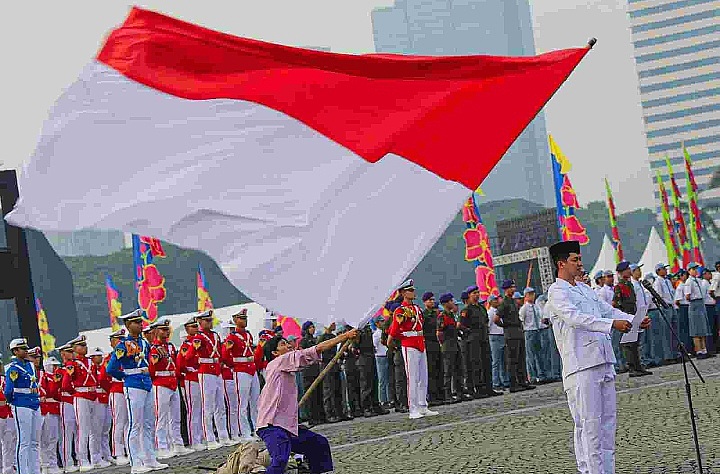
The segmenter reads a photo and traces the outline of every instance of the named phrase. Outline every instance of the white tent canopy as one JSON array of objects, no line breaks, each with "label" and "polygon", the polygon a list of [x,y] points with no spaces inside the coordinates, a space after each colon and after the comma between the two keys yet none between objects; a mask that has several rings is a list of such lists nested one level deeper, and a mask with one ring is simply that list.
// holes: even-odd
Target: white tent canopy
[{"label": "white tent canopy", "polygon": [[[247,308],[248,318],[248,329],[257,341],[257,335],[262,329],[270,327],[269,314],[264,307],[256,303],[247,303],[213,309],[221,323],[230,320],[232,315],[244,308]],[[185,334],[183,324],[194,315],[198,313],[194,312],[173,315],[161,316],[160,319],[169,319],[172,330],[171,340],[178,348]],[[86,336],[89,349],[99,347],[107,353],[110,349],[109,342],[109,334],[112,332],[110,327],[82,332],[80,334]],[[220,326],[214,329],[221,334],[227,333]]]},{"label": "white tent canopy", "polygon": [[594,284],[594,277],[597,272],[601,270],[614,270],[616,266],[615,251],[610,240],[606,234],[604,234],[602,246],[595,264],[590,272],[590,277]]},{"label": "white tent canopy", "polygon": [[643,265],[643,274],[651,272],[654,272],[654,267],[659,263],[667,263],[667,253],[665,245],[663,241],[654,227],[652,227],[646,247],[638,263]]}]

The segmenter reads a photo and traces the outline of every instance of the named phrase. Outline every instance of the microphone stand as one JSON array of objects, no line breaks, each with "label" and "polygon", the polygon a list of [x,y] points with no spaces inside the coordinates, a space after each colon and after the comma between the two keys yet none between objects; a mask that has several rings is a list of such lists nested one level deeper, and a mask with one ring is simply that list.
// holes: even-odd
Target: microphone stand
[{"label": "microphone stand", "polygon": [[[703,474],[703,470],[696,422],[696,418],[692,402],[691,387],[687,367],[688,360],[702,383],[705,383],[705,380],[694,362],[691,358],[685,346],[678,336],[662,309],[660,313],[665,323],[670,330],[672,335],[678,342],[678,348],[681,353],[685,384],[685,388],[692,428],[699,474]],[[648,280],[642,280],[641,285],[650,292],[654,303],[659,307],[666,310],[672,307],[657,293]]]}]

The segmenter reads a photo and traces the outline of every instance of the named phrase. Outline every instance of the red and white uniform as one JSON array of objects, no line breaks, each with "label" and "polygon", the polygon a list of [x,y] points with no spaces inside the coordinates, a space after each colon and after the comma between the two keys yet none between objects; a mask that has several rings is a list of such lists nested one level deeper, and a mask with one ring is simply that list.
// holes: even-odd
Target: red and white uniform
[{"label": "red and white uniform", "polygon": [[189,352],[192,355],[197,355],[199,364],[198,370],[202,404],[202,417],[203,435],[208,443],[213,443],[217,441],[212,427],[214,422],[221,442],[228,440],[227,422],[224,406],[224,394],[220,360],[221,354],[221,338],[215,331],[209,330],[200,332],[191,339],[192,345]]},{"label": "red and white uniform", "polygon": [[96,390],[98,406],[97,418],[96,422],[98,427],[100,440],[100,451],[101,459],[105,461],[112,462],[112,455],[110,445],[110,432],[112,425],[112,417],[111,410],[109,405],[110,391],[112,383],[111,377],[107,374],[105,360],[99,365],[93,365],[97,382]]},{"label": "red and white uniform", "polygon": [[407,377],[408,405],[411,416],[427,412],[427,388],[428,380],[427,357],[425,350],[425,342],[423,334],[423,316],[421,308],[414,304],[403,301],[393,314],[393,319],[388,332],[392,338],[400,341],[404,360]]},{"label": "red and white uniform", "polygon": [[126,441],[128,426],[128,412],[123,387],[123,382],[107,375],[105,369],[112,354],[107,354],[103,360],[102,367],[110,383],[109,388],[108,403],[110,411],[112,423],[111,444],[111,455],[117,457],[126,457]]},{"label": "red and white uniform", "polygon": [[60,424],[61,447],[60,451],[61,457],[61,462],[64,468],[71,468],[74,464],[72,457],[73,446],[77,439],[77,421],[74,406],[74,399],[72,391],[63,387],[63,383],[68,370],[67,368],[73,362],[66,362],[64,366],[55,371],[60,373],[62,377],[60,391],[60,408],[61,426]]},{"label": "red and white uniform", "polygon": [[228,335],[222,349],[222,358],[226,364],[232,366],[236,389],[236,396],[239,406],[239,413],[240,433],[243,438],[248,439],[252,436],[252,427],[257,426],[257,403],[260,391],[259,380],[257,374],[255,353],[253,349],[253,339],[251,334],[245,330],[239,331],[235,330]]},{"label": "red and white uniform", "polygon": [[187,426],[190,443],[192,447],[197,447],[202,444],[204,440],[202,430],[202,403],[198,375],[199,364],[197,355],[195,354],[190,340],[187,339],[181,344],[179,353],[177,357],[177,367],[183,385],[182,390],[183,395],[187,412]]},{"label": "red and white uniform", "polygon": [[1,474],[15,474],[16,444],[16,428],[15,423],[12,417],[10,406],[8,405],[4,395],[5,383],[5,379],[4,374],[0,374],[0,455],[2,456],[0,463]]},{"label": "red and white uniform", "polygon": [[223,391],[225,404],[227,408],[228,431],[231,439],[238,438],[240,433],[239,424],[239,413],[238,415],[239,403],[236,394],[237,394],[237,390],[232,367],[223,362],[221,368],[221,375],[223,382]]},{"label": "red and white uniform", "polygon": [[43,472],[53,470],[54,473],[57,469],[57,453],[60,431],[60,413],[61,409],[60,394],[60,390],[62,382],[62,372],[57,369],[54,373],[43,371],[40,377],[39,389],[41,414],[43,418],[41,429],[40,444],[40,459]]},{"label": "red and white uniform", "polygon": [[155,403],[156,422],[155,431],[155,440],[156,448],[161,451],[168,451],[175,447],[180,448],[184,446],[181,434],[181,424],[180,401],[178,390],[178,370],[176,362],[178,353],[175,347],[172,343],[156,340],[151,347],[149,355],[149,370],[153,386],[152,390]]},{"label": "red and white uniform", "polygon": [[75,411],[77,422],[77,431],[76,454],[81,467],[98,464],[101,460],[100,445],[100,428],[97,423],[100,406],[97,400],[97,387],[98,383],[92,361],[86,357],[77,356],[73,361],[66,364],[66,370],[63,377],[62,390],[73,394]]}]

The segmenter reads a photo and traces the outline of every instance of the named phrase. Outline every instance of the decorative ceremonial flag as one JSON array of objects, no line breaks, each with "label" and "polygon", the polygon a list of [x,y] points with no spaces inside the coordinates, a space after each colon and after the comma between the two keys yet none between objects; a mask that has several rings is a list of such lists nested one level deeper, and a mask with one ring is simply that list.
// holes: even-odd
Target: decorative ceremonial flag
[{"label": "decorative ceremonial flag", "polygon": [[144,311],[144,321],[147,323],[152,323],[158,318],[158,309],[157,304],[165,300],[166,294],[166,290],[164,286],[165,280],[153,262],[154,257],[164,257],[165,253],[158,239],[132,234],[133,248],[133,258],[134,264],[139,307]]},{"label": "decorative ceremonial flag", "polygon": [[674,273],[680,269],[679,254],[679,250],[674,235],[674,227],[670,218],[668,196],[660,175],[658,171],[656,171],[656,180],[658,184],[661,203],[661,209],[663,220],[664,239],[668,258],[668,263],[671,267],[671,271]]},{"label": "decorative ceremonial flag", "polygon": [[43,355],[47,355],[50,352],[55,349],[55,339],[51,334],[49,328],[48,320],[39,298],[35,297],[35,304],[38,326],[41,342],[41,348]]},{"label": "decorative ceremonial flag", "polygon": [[582,245],[587,245],[589,242],[589,238],[585,229],[575,214],[575,210],[580,207],[576,194],[570,182],[568,174],[571,168],[571,164],[554,140],[549,134],[549,142],[553,174],[555,186],[556,204],[558,219],[558,224],[561,240],[565,241],[572,240],[576,240]]},{"label": "decorative ceremonial flag", "polygon": [[465,260],[475,263],[476,271],[476,284],[479,288],[481,301],[486,301],[488,297],[492,294],[499,296],[499,292],[496,282],[491,249],[488,234],[480,216],[479,210],[473,193],[467,200],[463,208],[463,218],[467,228],[463,235],[466,245]]},{"label": "decorative ceremonial flag", "polygon": [[697,192],[698,188],[693,175],[691,158],[683,142],[683,150],[687,183],[686,188],[688,205],[690,210],[689,214],[690,220],[690,238],[693,255],[693,261],[704,266],[704,260],[701,254],[699,238],[702,228],[702,222],[700,216],[700,212],[697,201]]},{"label": "decorative ceremonial flag", "polygon": [[[116,229],[155,237],[184,247],[203,250],[218,263],[231,282],[258,304],[322,323],[341,316],[354,326],[374,313],[391,290],[397,288],[438,239],[469,194],[477,188],[513,142],[588,52],[589,47],[557,51],[533,57],[352,55],[301,49],[230,36],[137,8],[120,28],[111,33],[97,58],[55,104],[34,155],[21,176],[19,203],[7,219],[14,225],[45,230]],[[413,207],[426,216],[422,226],[408,223],[397,210]]]},{"label": "decorative ceremonial flag", "polygon": [[120,329],[120,325],[118,319],[118,317],[122,315],[122,309],[120,299],[120,294],[113,281],[110,275],[106,273],[106,293],[110,320],[112,331],[116,331]]},{"label": "decorative ceremonial flag", "polygon": [[617,224],[615,207],[610,187],[606,177],[605,179],[605,183],[607,198],[607,205],[609,214],[609,218],[611,227],[612,243],[615,249],[616,263],[618,263],[624,259],[624,255],[620,238]]},{"label": "decorative ceremonial flag", "polygon": [[299,321],[295,318],[289,316],[277,315],[277,320],[276,324],[281,326],[283,330],[283,334],[286,338],[292,335],[299,339],[302,337],[302,329]]},{"label": "decorative ceremonial flag", "polygon": [[[197,308],[198,312],[202,312],[214,309],[209,293],[208,287],[204,277],[204,273],[201,266],[199,264],[196,277],[197,283]],[[214,311],[213,314],[213,327],[219,326],[220,321]]]},{"label": "decorative ceremonial flag", "polygon": [[678,237],[678,242],[681,250],[682,262],[682,267],[685,268],[691,263],[691,246],[687,236],[685,221],[681,206],[681,194],[674,177],[674,173],[669,159],[666,155],[666,164],[668,171],[671,187],[673,203],[675,218],[674,223],[675,229],[675,233]]}]

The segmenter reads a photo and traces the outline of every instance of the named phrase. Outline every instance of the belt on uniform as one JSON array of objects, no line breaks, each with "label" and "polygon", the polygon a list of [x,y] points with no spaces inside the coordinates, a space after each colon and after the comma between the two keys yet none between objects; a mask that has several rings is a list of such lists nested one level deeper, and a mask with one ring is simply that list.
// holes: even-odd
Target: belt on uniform
[{"label": "belt on uniform", "polygon": [[160,377],[167,376],[175,376],[176,374],[175,372],[171,371],[156,371],[155,374],[157,376],[162,376]]},{"label": "belt on uniform", "polygon": [[218,362],[218,359],[214,358],[198,358],[199,363],[208,364],[213,364]]},{"label": "belt on uniform", "polygon": [[421,336],[424,334],[420,331],[406,331],[401,333],[405,337]]},{"label": "belt on uniform", "polygon": [[122,383],[122,381],[117,379],[113,377],[112,380],[112,382],[117,383]]},{"label": "belt on uniform", "polygon": [[60,394],[61,396],[70,397],[73,395],[68,392],[61,392]]},{"label": "belt on uniform", "polygon": [[245,363],[254,362],[254,357],[236,357],[232,359],[234,363]]},{"label": "belt on uniform", "polygon": [[7,402],[5,401],[0,401],[0,407],[8,405],[7,404]]},{"label": "belt on uniform", "polygon": [[38,393],[38,389],[34,388],[14,388],[14,392],[20,394],[36,394]]},{"label": "belt on uniform", "polygon": [[76,387],[75,390],[76,392],[83,393],[95,392],[96,391],[96,387]]},{"label": "belt on uniform", "polygon": [[45,398],[45,402],[48,403],[59,403],[59,401],[53,398]]},{"label": "belt on uniform", "polygon": [[148,373],[149,369],[147,367],[144,367],[140,368],[135,368],[125,369],[124,372],[127,375],[135,375],[139,374]]},{"label": "belt on uniform", "polygon": [[186,367],[186,371],[189,372],[196,372],[197,370],[196,368],[192,367]]}]

